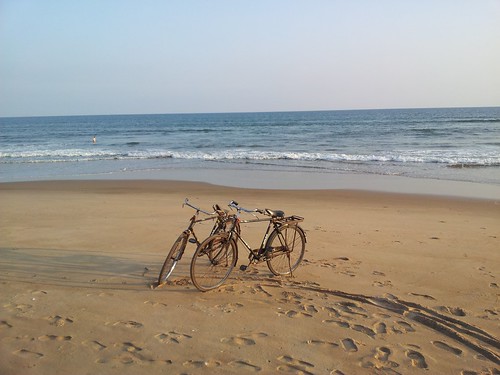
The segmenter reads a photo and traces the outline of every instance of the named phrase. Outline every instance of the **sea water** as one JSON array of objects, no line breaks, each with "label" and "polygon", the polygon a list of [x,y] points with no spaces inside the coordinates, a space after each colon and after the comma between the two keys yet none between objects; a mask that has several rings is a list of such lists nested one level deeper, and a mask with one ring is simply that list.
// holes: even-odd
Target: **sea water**
[{"label": "sea water", "polygon": [[232,171],[236,174],[269,171],[269,176],[286,171],[306,181],[309,175],[353,175],[402,176],[424,179],[460,181],[500,185],[500,107],[487,108],[413,109],[251,113],[126,115],[0,118],[0,182],[35,180],[126,178],[176,179],[180,172],[189,171],[193,179],[222,171]]}]

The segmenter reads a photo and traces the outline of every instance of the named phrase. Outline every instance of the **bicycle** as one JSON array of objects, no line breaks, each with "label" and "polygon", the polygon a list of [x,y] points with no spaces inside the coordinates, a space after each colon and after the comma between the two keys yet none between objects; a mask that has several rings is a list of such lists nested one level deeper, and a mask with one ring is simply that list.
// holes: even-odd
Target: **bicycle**
[{"label": "bicycle", "polygon": [[[280,210],[260,209],[249,210],[240,206],[235,201],[231,201],[228,206],[235,209],[237,213],[232,215],[228,215],[227,220],[231,223],[226,231],[214,234],[203,241],[197,248],[191,261],[190,272],[192,281],[196,288],[203,292],[220,287],[229,276],[238,261],[238,243],[242,244],[248,251],[249,265],[241,265],[240,269],[244,271],[251,265],[266,261],[269,269],[275,276],[290,275],[298,267],[303,258],[305,252],[306,234],[299,224],[304,218],[294,215],[286,217],[284,212]],[[253,249],[243,238],[240,232],[236,230],[240,223],[254,223],[265,221],[269,222],[259,248]],[[244,220],[239,219],[241,212],[251,213],[256,219]],[[267,217],[257,217],[256,213]]]},{"label": "bicycle", "polygon": [[[213,206],[214,212],[208,212],[191,204],[187,197],[181,207],[187,206],[195,210],[195,214],[189,219],[189,225],[178,237],[171,248],[166,258],[159,275],[158,280],[158,286],[162,286],[167,280],[172,273],[178,261],[182,258],[188,242],[193,244],[200,245],[200,242],[194,231],[194,226],[199,223],[211,220],[216,220],[210,232],[210,236],[225,230],[227,222],[227,212],[222,210],[217,204]],[[208,216],[209,217],[198,219],[200,212]]]}]

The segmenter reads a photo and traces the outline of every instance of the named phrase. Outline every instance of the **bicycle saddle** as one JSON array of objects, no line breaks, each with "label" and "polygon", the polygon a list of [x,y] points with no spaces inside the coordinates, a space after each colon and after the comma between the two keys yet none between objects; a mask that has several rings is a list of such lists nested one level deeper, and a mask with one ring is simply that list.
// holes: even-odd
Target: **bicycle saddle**
[{"label": "bicycle saddle", "polygon": [[280,218],[285,216],[285,215],[284,211],[279,210],[275,210],[265,209],[266,213],[271,216],[274,217],[280,217]]}]

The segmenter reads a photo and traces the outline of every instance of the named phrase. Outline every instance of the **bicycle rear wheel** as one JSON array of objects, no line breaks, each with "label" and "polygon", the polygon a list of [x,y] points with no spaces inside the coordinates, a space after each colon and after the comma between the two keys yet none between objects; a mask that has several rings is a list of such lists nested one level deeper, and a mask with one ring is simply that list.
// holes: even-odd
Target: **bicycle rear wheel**
[{"label": "bicycle rear wheel", "polygon": [[228,277],[237,262],[237,249],[235,241],[229,239],[227,233],[219,233],[207,238],[199,245],[192,258],[190,270],[192,282],[200,291],[207,291],[219,287]]},{"label": "bicycle rear wheel", "polygon": [[177,239],[174,243],[166,258],[159,275],[158,281],[158,285],[164,284],[173,271],[178,261],[182,256],[185,249],[188,238],[188,233],[182,233]]},{"label": "bicycle rear wheel", "polygon": [[306,241],[304,233],[297,225],[285,225],[272,232],[266,244],[266,248],[267,264],[270,271],[275,275],[288,275],[298,267],[303,258],[305,251],[305,245]]}]

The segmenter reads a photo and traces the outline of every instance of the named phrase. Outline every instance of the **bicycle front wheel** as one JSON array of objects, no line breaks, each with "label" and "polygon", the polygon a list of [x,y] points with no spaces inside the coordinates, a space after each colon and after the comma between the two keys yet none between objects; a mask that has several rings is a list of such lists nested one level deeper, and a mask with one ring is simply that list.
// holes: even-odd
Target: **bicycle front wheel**
[{"label": "bicycle front wheel", "polygon": [[209,237],[202,242],[198,247],[193,256],[190,269],[191,277],[193,284],[201,291],[207,291],[219,287],[228,277],[237,262],[237,249],[235,241],[229,239],[227,233],[220,233]]},{"label": "bicycle front wheel", "polygon": [[305,245],[306,241],[304,233],[298,226],[294,225],[290,226],[286,225],[272,232],[266,244],[266,250],[267,264],[270,271],[275,275],[287,275],[292,273],[299,265],[303,258],[305,251]]},{"label": "bicycle front wheel", "polygon": [[177,239],[174,243],[166,258],[159,275],[158,281],[158,285],[164,284],[173,271],[178,261],[182,256],[185,249],[188,238],[188,233],[182,233]]}]

